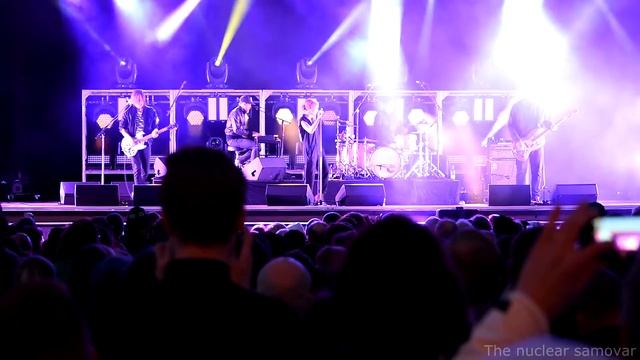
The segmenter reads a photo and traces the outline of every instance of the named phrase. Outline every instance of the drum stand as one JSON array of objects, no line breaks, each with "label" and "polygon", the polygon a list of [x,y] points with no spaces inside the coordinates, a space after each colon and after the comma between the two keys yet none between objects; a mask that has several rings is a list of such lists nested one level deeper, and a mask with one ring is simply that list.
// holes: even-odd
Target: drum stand
[{"label": "drum stand", "polygon": [[416,177],[426,177],[430,176],[445,177],[445,175],[430,159],[430,153],[428,148],[428,144],[426,140],[426,133],[421,133],[419,136],[420,142],[418,148],[419,152],[418,155],[418,159],[414,165],[404,177],[405,179],[410,177],[414,172]]}]

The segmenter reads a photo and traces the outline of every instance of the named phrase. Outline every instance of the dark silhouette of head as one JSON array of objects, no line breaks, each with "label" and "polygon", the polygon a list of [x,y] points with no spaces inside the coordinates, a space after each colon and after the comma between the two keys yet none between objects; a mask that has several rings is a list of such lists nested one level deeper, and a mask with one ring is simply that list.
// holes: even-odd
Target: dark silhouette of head
[{"label": "dark silhouette of head", "polygon": [[[336,289],[336,299],[345,323],[340,330],[349,333],[345,348],[348,353],[357,354],[392,351],[397,354],[421,354],[421,358],[450,358],[467,336],[469,328],[462,293],[439,242],[426,228],[403,216],[397,215],[387,215],[362,232],[354,242],[350,250]],[[419,335],[415,326],[419,326],[421,330]]]},{"label": "dark silhouette of head", "polygon": [[246,192],[246,181],[241,172],[224,153],[202,147],[183,149],[167,157],[167,170],[160,194],[161,203],[166,223],[170,233],[175,236],[179,242],[201,245],[212,245],[218,243],[226,244],[230,242],[233,236],[242,228],[244,220],[244,207]]}]

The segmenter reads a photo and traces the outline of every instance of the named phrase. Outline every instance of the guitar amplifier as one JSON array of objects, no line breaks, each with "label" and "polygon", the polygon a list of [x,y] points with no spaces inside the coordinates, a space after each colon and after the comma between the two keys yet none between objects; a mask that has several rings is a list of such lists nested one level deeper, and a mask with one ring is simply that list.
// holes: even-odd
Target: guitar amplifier
[{"label": "guitar amplifier", "polygon": [[488,150],[488,159],[515,159],[513,152],[513,142],[499,142],[494,144],[489,145]]}]

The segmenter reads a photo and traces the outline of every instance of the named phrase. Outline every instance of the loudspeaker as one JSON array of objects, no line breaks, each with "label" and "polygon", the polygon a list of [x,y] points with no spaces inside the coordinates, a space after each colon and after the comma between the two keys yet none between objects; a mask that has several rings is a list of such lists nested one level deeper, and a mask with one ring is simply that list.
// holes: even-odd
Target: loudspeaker
[{"label": "loudspeaker", "polygon": [[80,183],[75,185],[75,206],[119,206],[119,199],[118,186],[113,184],[105,185],[84,184]]},{"label": "loudspeaker", "polygon": [[530,185],[489,185],[489,206],[516,206],[531,205],[531,194]]},{"label": "loudspeaker", "polygon": [[275,157],[269,157],[265,158],[256,158],[242,168],[243,173],[246,179],[250,181],[281,181],[284,177],[286,170],[286,163],[283,158]]},{"label": "loudspeaker", "polygon": [[265,194],[267,206],[304,206],[312,204],[314,201],[314,197],[310,187],[306,184],[267,184]]},{"label": "loudspeaker", "polygon": [[385,192],[385,188],[383,184],[343,184],[335,197],[336,204],[342,206],[380,206],[384,205],[386,196]]},{"label": "loudspeaker", "polygon": [[131,193],[132,195],[134,183],[130,181],[128,182],[122,182],[112,181],[111,184],[117,185],[119,190],[119,195],[120,203],[123,204],[130,204],[132,200]]},{"label": "loudspeaker", "polygon": [[75,205],[75,188],[76,184],[92,184],[96,185],[100,183],[97,182],[60,182],[60,205]]},{"label": "loudspeaker", "polygon": [[595,202],[597,201],[598,191],[596,184],[557,184],[553,196],[553,200],[554,204],[563,205],[576,205],[584,203]]},{"label": "loudspeaker", "polygon": [[158,178],[160,178],[165,176],[167,171],[166,164],[166,156],[159,156],[155,158],[154,165],[153,164],[154,170],[154,176]]},{"label": "loudspeaker", "polygon": [[161,185],[153,185],[145,184],[143,185],[134,185],[133,189],[133,206],[160,206],[160,191]]},{"label": "loudspeaker", "polygon": [[516,185],[516,174],[517,168],[515,159],[501,159],[499,160],[490,160],[490,184],[497,185]]}]

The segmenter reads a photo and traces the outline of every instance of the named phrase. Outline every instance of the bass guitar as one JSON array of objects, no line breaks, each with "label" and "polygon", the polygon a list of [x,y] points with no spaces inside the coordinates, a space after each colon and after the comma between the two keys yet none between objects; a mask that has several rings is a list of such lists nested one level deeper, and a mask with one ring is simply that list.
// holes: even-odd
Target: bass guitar
[{"label": "bass guitar", "polygon": [[[130,158],[136,155],[137,152],[147,147],[146,142],[154,136],[151,134],[139,138],[134,138],[126,137],[122,139],[121,144],[121,150],[126,156]],[[177,124],[171,124],[157,131],[159,135],[169,130],[177,128]]]},{"label": "bass guitar", "polygon": [[525,161],[529,158],[530,153],[541,148],[544,144],[544,139],[542,138],[546,133],[555,128],[564,121],[574,116],[577,112],[577,110],[573,109],[564,113],[554,122],[550,122],[545,126],[533,130],[526,136],[513,143],[513,154],[517,161]]}]

